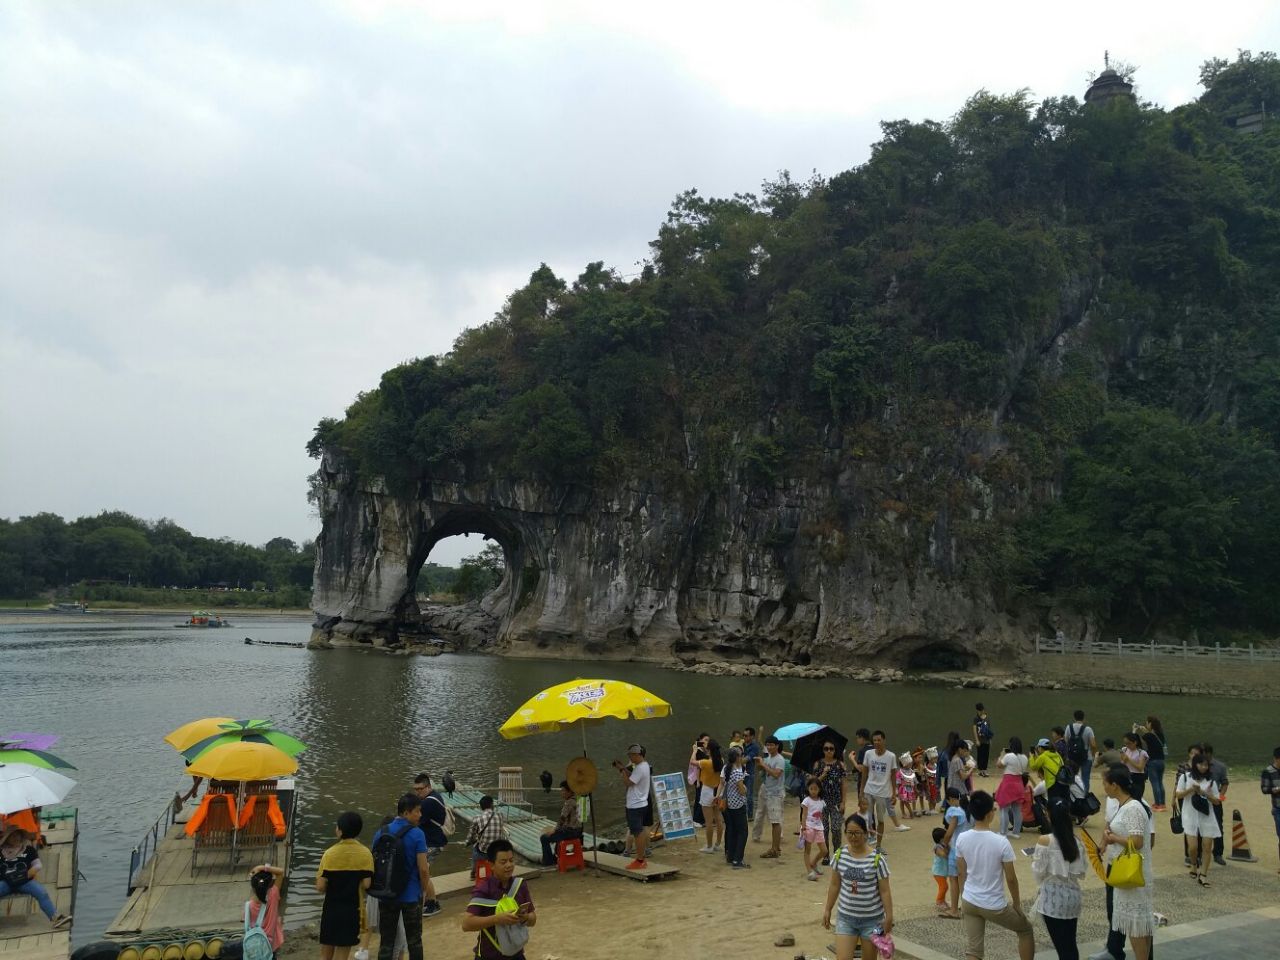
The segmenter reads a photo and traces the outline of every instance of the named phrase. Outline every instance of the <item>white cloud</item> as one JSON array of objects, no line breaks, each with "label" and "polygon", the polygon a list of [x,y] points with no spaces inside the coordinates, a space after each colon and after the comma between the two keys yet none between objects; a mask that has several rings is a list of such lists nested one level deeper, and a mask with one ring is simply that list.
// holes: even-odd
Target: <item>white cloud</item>
[{"label": "white cloud", "polygon": [[33,2],[0,5],[0,366],[0,516],[50,509],[70,516],[115,506],[149,517],[168,515],[198,532],[260,542],[279,534],[303,540],[316,532],[302,494],[311,463],[301,450],[318,418],[337,414],[388,367],[406,358],[446,350],[463,327],[486,321],[540,260],[570,277],[595,258],[632,273],[674,194],[692,185],[711,195],[753,189],[780,169],[831,174],[862,162],[883,118],[949,117],[975,89],[1080,95],[1105,46],[1136,65],[1143,95],[1169,106],[1195,95],[1198,64],[1209,56],[1278,47],[1280,11],[1270,2],[1131,4],[792,3],[399,2],[395,0],[217,5]]}]

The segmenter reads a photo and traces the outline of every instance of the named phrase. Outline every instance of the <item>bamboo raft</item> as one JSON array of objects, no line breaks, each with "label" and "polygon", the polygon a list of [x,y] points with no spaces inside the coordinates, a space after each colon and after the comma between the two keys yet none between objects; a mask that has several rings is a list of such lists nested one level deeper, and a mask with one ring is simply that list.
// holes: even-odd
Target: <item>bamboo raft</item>
[{"label": "bamboo raft", "polygon": [[[71,951],[69,926],[54,931],[32,897],[14,895],[0,899],[0,955],[18,960],[66,960]],[[41,814],[41,828],[48,845],[39,851],[43,867],[40,881],[52,898],[59,913],[74,914],[77,876],[78,817],[76,807],[45,807]]]},{"label": "bamboo raft", "polygon": [[[540,864],[542,856],[541,837],[544,830],[555,825],[549,818],[534,813],[525,806],[501,801],[495,796],[494,806],[504,821],[508,836],[518,855],[530,863]],[[479,799],[489,791],[459,783],[451,794],[442,794],[448,807],[453,813],[455,818],[469,826],[480,814]],[[603,852],[620,852],[623,848],[623,841],[599,838],[599,849]],[[592,850],[597,842],[597,837],[584,831],[583,846],[584,850]]]},{"label": "bamboo raft", "polygon": [[[532,864],[541,864],[542,851],[541,838],[543,831],[555,825],[552,820],[534,813],[524,805],[501,801],[495,796],[494,807],[502,816],[508,837],[519,856]],[[624,842],[596,836],[584,831],[583,849],[594,853],[585,858],[586,865],[603,872],[614,874],[638,881],[645,881],[673,876],[679,872],[679,868],[665,865],[649,860],[645,871],[626,870],[628,858],[619,855],[625,847]],[[464,785],[455,785],[454,792],[443,795],[447,806],[453,813],[456,819],[469,825],[480,813],[479,803],[486,790]]]},{"label": "bamboo raft", "polygon": [[239,849],[234,845],[205,848],[198,866],[195,856],[196,840],[185,833],[185,826],[195,809],[195,804],[176,811],[172,804],[131,855],[128,896],[124,906],[105,931],[106,938],[121,943],[123,960],[150,959],[150,947],[156,947],[155,956],[197,958],[217,956],[226,941],[239,936],[243,928],[243,909],[246,898],[248,867],[254,862],[270,861],[285,869],[286,884],[293,846],[298,800],[291,778],[281,778],[279,795],[286,796],[288,828],[284,839],[272,839],[266,848]]}]

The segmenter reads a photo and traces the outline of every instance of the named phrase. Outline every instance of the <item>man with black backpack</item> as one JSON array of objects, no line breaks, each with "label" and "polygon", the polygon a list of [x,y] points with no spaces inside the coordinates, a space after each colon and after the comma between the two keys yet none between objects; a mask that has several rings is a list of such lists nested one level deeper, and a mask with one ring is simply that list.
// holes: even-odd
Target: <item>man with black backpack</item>
[{"label": "man with black backpack", "polygon": [[401,797],[397,804],[397,817],[374,835],[372,846],[374,869],[369,894],[379,900],[379,926],[380,942],[378,960],[394,960],[397,926],[402,917],[410,960],[423,960],[422,933],[422,904],[424,891],[434,894],[430,877],[426,839],[418,825],[422,816],[422,801],[410,792]]},{"label": "man with black backpack", "polygon": [[1075,710],[1073,714],[1074,721],[1068,725],[1065,730],[1066,748],[1066,760],[1079,774],[1087,794],[1090,788],[1090,777],[1093,764],[1098,752],[1097,744],[1092,728],[1085,724],[1085,715],[1083,710]]}]

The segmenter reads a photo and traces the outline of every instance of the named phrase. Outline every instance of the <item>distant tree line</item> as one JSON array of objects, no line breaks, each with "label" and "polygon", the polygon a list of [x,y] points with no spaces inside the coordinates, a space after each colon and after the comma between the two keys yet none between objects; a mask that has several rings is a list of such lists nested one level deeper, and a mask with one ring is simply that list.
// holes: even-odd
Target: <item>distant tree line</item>
[{"label": "distant tree line", "polygon": [[104,511],[96,516],[67,521],[54,513],[42,513],[13,520],[0,519],[0,598],[32,598],[46,591],[81,584],[97,586],[168,588],[234,588],[282,591],[292,587],[291,596],[309,598],[314,560],[314,542],[299,543],[279,536],[258,547],[224,538],[197,537],[168,518],[150,522],[120,511]]},{"label": "distant tree line", "polygon": [[[338,454],[358,473],[410,491],[423,476],[506,476],[553,484],[613,486],[639,476],[671,492],[705,496],[734,483],[766,502],[788,482],[871,463],[884,465],[822,525],[873,544],[884,560],[909,565],[937,551],[930,538],[942,516],[957,547],[943,574],[976,580],[1010,603],[1067,604],[1126,629],[1280,630],[1280,277],[1280,120],[1242,136],[1234,121],[1280,99],[1280,65],[1273,54],[1243,52],[1202,66],[1200,99],[1169,109],[1121,96],[1103,104],[979,91],[948,121],[889,120],[865,164],[831,176],[795,181],[785,172],[755,193],[710,199],[692,189],[678,196],[639,275],[625,278],[596,261],[572,279],[540,266],[491,321],[462,333],[448,354],[414,360],[389,370],[339,418],[320,422],[308,450]],[[1073,290],[1092,293],[1084,320],[1062,314]]]}]

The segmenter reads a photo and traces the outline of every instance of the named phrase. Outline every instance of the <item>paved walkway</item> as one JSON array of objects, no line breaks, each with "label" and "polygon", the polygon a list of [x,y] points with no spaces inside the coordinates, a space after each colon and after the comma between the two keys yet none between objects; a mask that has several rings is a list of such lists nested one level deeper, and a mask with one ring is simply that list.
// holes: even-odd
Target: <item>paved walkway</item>
[{"label": "paved walkway", "polygon": [[[1202,960],[1209,957],[1236,957],[1243,958],[1280,956],[1280,905],[1276,905],[1157,929],[1154,954],[1158,960]],[[897,957],[903,960],[956,960],[960,953],[946,953],[896,937]],[[1080,944],[1080,956],[1084,958],[1102,950],[1102,942]],[[1057,956],[1052,948],[1038,945],[1036,956],[1045,960],[1052,960]],[[1130,960],[1132,954],[1127,952],[1125,960]]]}]

